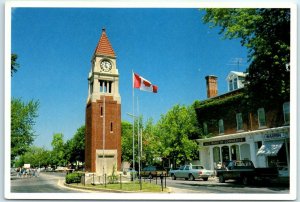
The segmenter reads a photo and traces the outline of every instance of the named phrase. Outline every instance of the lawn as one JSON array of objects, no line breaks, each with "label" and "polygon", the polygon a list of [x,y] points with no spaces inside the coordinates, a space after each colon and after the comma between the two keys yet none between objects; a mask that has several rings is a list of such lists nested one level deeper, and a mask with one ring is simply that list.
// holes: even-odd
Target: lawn
[{"label": "lawn", "polygon": [[[120,191],[129,192],[162,192],[162,188],[160,184],[161,183],[157,184],[153,181],[152,183],[146,182],[142,182],[142,189],[140,189],[140,183],[137,181],[133,181],[135,182],[130,182],[122,183],[122,185],[118,184],[106,184],[106,186],[101,184],[97,185],[87,184],[86,185],[80,184],[75,184],[77,183],[72,184],[73,188],[75,186],[79,188],[89,188],[103,190],[103,189]],[[163,187],[163,192],[168,192],[168,188]]]}]

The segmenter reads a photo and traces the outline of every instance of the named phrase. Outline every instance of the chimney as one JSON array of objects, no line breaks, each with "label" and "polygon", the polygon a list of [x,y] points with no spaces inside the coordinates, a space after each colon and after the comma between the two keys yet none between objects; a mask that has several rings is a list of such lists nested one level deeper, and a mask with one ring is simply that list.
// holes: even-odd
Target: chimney
[{"label": "chimney", "polygon": [[214,97],[218,95],[217,79],[217,77],[213,75],[209,75],[205,77],[206,81],[207,91],[207,98],[209,98]]}]

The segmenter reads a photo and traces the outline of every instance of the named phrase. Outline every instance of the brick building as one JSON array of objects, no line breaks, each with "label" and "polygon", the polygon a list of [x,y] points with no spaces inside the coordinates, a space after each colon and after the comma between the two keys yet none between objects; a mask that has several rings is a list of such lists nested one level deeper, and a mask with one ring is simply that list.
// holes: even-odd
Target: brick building
[{"label": "brick building", "polygon": [[207,76],[206,78],[208,99],[197,103],[196,110],[198,120],[202,128],[202,133],[204,138],[197,140],[199,144],[200,149],[199,153],[200,163],[208,168],[213,169],[217,168],[221,163],[230,160],[240,160],[247,159],[252,160],[256,167],[287,166],[289,169],[289,124],[290,116],[289,101],[276,105],[273,103],[267,106],[262,106],[254,110],[250,110],[245,106],[243,88],[243,82],[246,75],[241,72],[235,72],[231,71],[227,78],[229,92],[221,95],[217,94],[217,76]]},{"label": "brick building", "polygon": [[100,39],[97,45],[91,61],[91,70],[88,77],[88,95],[86,107],[86,119],[85,166],[86,172],[93,172],[99,175],[106,174],[111,174],[114,168],[120,171],[121,167],[121,98],[119,92],[119,75],[116,62],[116,56],[106,34],[105,29],[103,29]]}]

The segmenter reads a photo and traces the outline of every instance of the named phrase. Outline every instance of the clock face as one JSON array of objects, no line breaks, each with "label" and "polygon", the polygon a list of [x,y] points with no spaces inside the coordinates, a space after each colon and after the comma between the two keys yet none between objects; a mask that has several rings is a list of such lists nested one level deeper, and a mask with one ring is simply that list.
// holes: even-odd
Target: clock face
[{"label": "clock face", "polygon": [[103,60],[100,65],[101,69],[106,72],[110,71],[112,68],[112,64],[107,60]]}]

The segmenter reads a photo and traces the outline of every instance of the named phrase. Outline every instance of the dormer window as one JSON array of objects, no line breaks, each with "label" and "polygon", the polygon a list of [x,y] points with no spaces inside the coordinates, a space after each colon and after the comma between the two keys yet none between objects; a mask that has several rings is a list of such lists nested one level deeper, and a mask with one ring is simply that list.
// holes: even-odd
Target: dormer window
[{"label": "dormer window", "polygon": [[244,87],[244,83],[246,74],[242,72],[239,72],[231,71],[227,77],[227,79],[226,79],[228,83],[228,90],[231,91],[239,89]]}]

